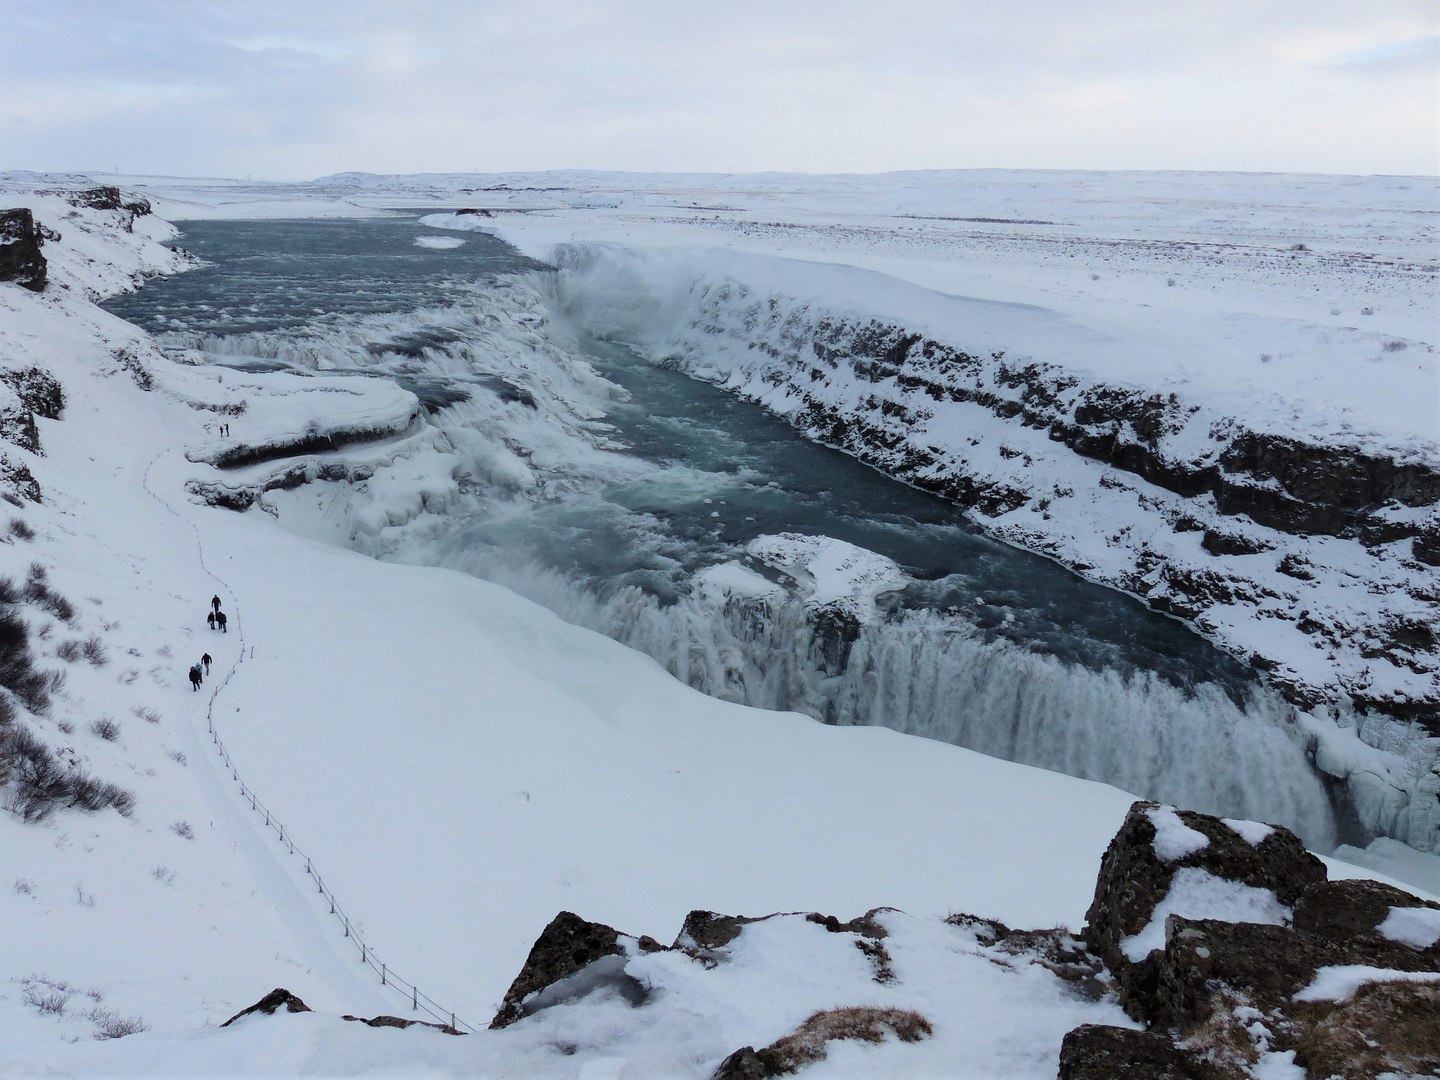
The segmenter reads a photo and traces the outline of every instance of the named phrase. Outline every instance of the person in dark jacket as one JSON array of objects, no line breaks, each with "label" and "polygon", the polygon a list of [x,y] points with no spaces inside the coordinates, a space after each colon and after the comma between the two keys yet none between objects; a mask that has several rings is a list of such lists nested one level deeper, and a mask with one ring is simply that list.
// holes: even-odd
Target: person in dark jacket
[{"label": "person in dark jacket", "polygon": [[212,659],[211,655],[207,652],[201,657],[201,662],[204,666],[204,671],[205,675],[209,676]]},{"label": "person in dark jacket", "polygon": [[197,691],[200,689],[203,680],[201,668],[201,664],[197,663],[189,670],[189,677],[192,684],[192,690]]},{"label": "person in dark jacket", "polygon": [[214,630],[216,627],[216,612],[212,610],[207,613],[207,623],[210,629]]},{"label": "person in dark jacket", "polygon": [[228,621],[227,617],[223,611],[215,611],[216,626],[223,632],[228,633],[227,625]]},{"label": "person in dark jacket", "polygon": [[221,598],[217,595],[212,597],[211,605],[212,611],[219,612],[221,605]]}]

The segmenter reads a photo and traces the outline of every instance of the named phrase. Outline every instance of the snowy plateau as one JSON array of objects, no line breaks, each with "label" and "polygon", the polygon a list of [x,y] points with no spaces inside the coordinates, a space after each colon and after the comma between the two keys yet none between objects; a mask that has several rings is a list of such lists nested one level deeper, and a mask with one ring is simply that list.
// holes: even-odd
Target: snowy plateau
[{"label": "snowy plateau", "polygon": [[[1308,787],[1284,806],[1333,881],[1372,877],[1424,898],[1440,890],[1440,403],[1434,179],[994,172],[845,177],[564,174],[329,178],[302,185],[118,177],[120,199],[81,176],[0,175],[0,206],[32,210],[49,270],[43,290],[0,280],[0,486],[10,505],[0,555],[8,773],[0,784],[0,1076],[344,1076],[709,1077],[740,1048],[774,1046],[827,1010],[863,1010],[872,1028],[829,1040],[804,1077],[1055,1077],[1064,1035],[1084,1023],[1140,1028],[1106,980],[1080,994],[1070,971],[1103,856],[1141,790],[1142,772],[1105,772],[1118,787],[878,726],[746,706],[740,660],[685,672],[430,555],[479,485],[542,502],[633,471],[605,417],[622,393],[571,348],[575,328],[747,400],[893,478],[957,502],[989,537],[1032,552],[1182,621],[1255,672]],[[474,301],[467,339],[494,394],[464,403],[466,423],[444,423],[426,388],[449,359],[418,347],[406,380],[358,375],[356,324],[334,324],[267,366],[223,366],[203,334],[149,333],[98,304],[199,265],[172,221],[380,219],[403,211],[415,226],[414,249],[443,256],[493,234],[546,268],[507,276]],[[694,574],[699,601],[747,613],[784,602],[864,643],[910,575],[893,559],[835,538],[777,531]],[[1293,906],[1192,865],[1128,947],[1132,960],[1166,943],[1166,916],[1283,925]],[[511,1003],[532,946],[561,911],[619,929],[602,961]],[[1259,790],[1211,807],[1249,848],[1273,843]],[[1162,858],[1204,860],[1204,837],[1165,808],[1149,812]],[[1386,940],[1434,949],[1432,908],[1392,907]],[[1311,998],[1339,1001],[1378,977],[1342,963],[1317,970]],[[711,951],[697,943],[697,911],[763,918]],[[225,1021],[281,986],[314,1011]],[[1050,954],[1005,946],[996,924],[1053,929]],[[1253,744],[1189,748],[1192,774]],[[1304,1076],[1268,1051],[1239,1075]],[[427,1021],[404,1029],[353,1022],[354,1015]],[[213,594],[230,617],[224,634],[204,621]],[[421,313],[403,329],[412,335],[456,316]],[[198,689],[186,675],[203,652],[213,660]]]}]

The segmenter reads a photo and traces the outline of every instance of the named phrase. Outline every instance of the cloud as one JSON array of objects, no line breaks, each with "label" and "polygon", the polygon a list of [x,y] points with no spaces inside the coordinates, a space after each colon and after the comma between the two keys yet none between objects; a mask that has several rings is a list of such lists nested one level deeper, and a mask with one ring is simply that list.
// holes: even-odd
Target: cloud
[{"label": "cloud", "polygon": [[859,171],[935,167],[1227,168],[1359,172],[1436,171],[1434,28],[1429,3],[1260,0],[1095,0],[1083,5],[1051,0],[730,1],[722,5],[681,5],[659,0],[408,0],[309,0],[304,4],[130,0],[124,6],[98,0],[0,0],[0,19],[16,42],[0,78],[0,168],[77,169],[119,163],[127,170],[304,177],[351,169],[386,172],[569,167],[689,170],[780,169]]}]

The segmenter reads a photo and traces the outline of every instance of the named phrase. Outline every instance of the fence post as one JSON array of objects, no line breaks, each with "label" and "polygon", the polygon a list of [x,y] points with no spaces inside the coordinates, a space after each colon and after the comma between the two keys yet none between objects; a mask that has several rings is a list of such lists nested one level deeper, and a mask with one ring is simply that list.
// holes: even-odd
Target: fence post
[{"label": "fence post", "polygon": [[387,985],[387,974],[386,965],[382,962],[382,986]]},{"label": "fence post", "polygon": [[[348,921],[348,918],[344,920],[344,924],[345,932],[344,936],[348,938],[350,935],[350,929]],[[332,911],[333,909],[333,899],[332,901]]]},{"label": "fence post", "polygon": [[367,953],[367,949],[365,943],[362,942],[362,955],[361,959],[362,963],[366,963]]},{"label": "fence post", "polygon": [[418,986],[412,986],[412,1011],[418,1011]]}]

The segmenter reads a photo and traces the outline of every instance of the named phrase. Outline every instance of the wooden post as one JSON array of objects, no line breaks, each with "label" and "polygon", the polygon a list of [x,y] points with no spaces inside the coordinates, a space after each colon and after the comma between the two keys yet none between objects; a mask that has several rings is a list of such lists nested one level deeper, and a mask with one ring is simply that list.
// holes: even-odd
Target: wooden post
[{"label": "wooden post", "polygon": [[418,986],[412,986],[412,1011],[418,1011]]},{"label": "wooden post", "polygon": [[387,974],[386,965],[382,962],[382,986],[387,985]]}]

